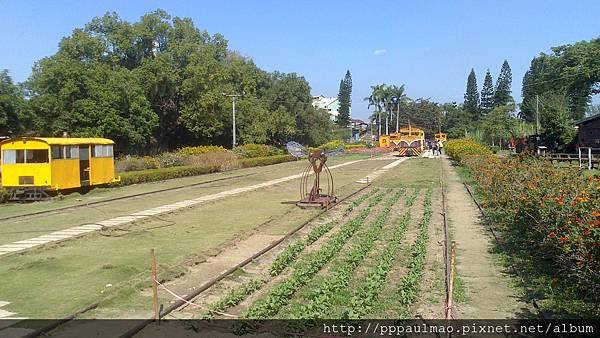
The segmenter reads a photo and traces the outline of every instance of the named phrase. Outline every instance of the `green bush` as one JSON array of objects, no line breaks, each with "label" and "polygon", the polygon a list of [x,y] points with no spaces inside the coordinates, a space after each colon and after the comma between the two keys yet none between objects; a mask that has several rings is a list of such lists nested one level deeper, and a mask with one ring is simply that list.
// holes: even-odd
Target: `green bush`
[{"label": "green bush", "polygon": [[212,146],[202,146],[186,147],[178,149],[176,152],[182,155],[198,155],[208,153],[228,152],[227,151],[227,149],[226,149],[221,146],[214,146],[210,145]]},{"label": "green bush", "polygon": [[349,144],[345,145],[345,149],[353,149],[365,148],[369,147],[365,144],[361,143],[356,143],[358,144]]},{"label": "green bush", "polygon": [[215,165],[213,166],[185,166],[138,171],[127,172],[120,175],[120,185],[127,185],[150,182],[197,175],[218,172],[220,167]]},{"label": "green bush", "polygon": [[10,196],[9,192],[5,189],[4,188],[0,188],[0,203],[6,203],[8,200]]},{"label": "green bush", "polygon": [[173,153],[169,152],[165,152],[160,154],[156,156],[156,160],[159,164],[159,168],[166,168],[180,166],[184,166],[187,164],[186,162],[189,156],[183,153],[179,152],[175,152]]},{"label": "green bush", "polygon": [[244,145],[238,146],[233,149],[233,152],[240,158],[252,158],[273,156],[278,155],[282,155],[283,151],[275,147],[267,145],[261,144],[246,144]]},{"label": "green bush", "polygon": [[252,158],[244,159],[239,160],[240,167],[245,168],[249,167],[262,166],[292,161],[295,161],[295,157],[291,155],[275,155],[277,156],[261,157]]},{"label": "green bush", "polygon": [[159,167],[159,163],[155,158],[148,156],[141,157],[128,155],[126,156],[115,160],[115,168],[117,172],[140,171],[140,170],[155,169]]},{"label": "green bush", "polygon": [[344,148],[345,144],[342,140],[333,140],[323,144],[316,148],[318,148],[324,150],[332,150],[340,148]]},{"label": "green bush", "polygon": [[498,146],[488,146],[489,150],[494,154],[496,154],[500,151],[500,147]]}]

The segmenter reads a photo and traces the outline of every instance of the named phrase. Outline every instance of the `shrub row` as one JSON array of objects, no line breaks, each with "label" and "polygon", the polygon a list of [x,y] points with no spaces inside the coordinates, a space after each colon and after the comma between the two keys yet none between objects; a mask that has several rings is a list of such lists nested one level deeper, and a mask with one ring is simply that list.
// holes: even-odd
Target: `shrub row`
[{"label": "shrub row", "polygon": [[284,151],[277,148],[273,146],[261,144],[246,144],[244,145],[238,146],[233,149],[233,153],[234,152],[238,158],[248,158],[265,157],[279,155],[283,155]]},{"label": "shrub row", "polygon": [[181,167],[176,167],[139,171],[133,171],[120,174],[121,180],[117,185],[127,185],[150,182],[170,179],[204,174],[216,172],[220,169],[218,166],[185,166]]},{"label": "shrub row", "polygon": [[444,146],[448,155],[458,162],[460,163],[465,159],[471,156],[478,155],[491,155],[492,151],[484,145],[478,142],[471,139],[453,139],[446,142]]},{"label": "shrub row", "polygon": [[224,152],[225,152],[229,151],[221,146],[215,146],[209,145],[211,146],[203,146],[185,147],[177,149],[176,153],[182,154],[185,155],[197,155],[209,153]]},{"label": "shrub row", "polygon": [[277,156],[261,157],[243,159],[239,160],[239,165],[243,168],[259,166],[263,166],[275,164],[292,161],[296,160],[295,156],[289,155],[275,155]]},{"label": "shrub row", "polygon": [[569,168],[559,168],[542,159],[522,155],[510,158],[500,158],[481,151],[484,146],[471,140],[449,140],[446,148],[449,154],[464,165],[476,180],[478,189],[481,194],[488,221],[503,234],[504,240],[514,252],[520,252],[528,257],[538,257],[533,264],[538,264],[542,261],[549,265],[541,275],[552,277],[552,288],[562,285],[572,290],[574,285],[579,298],[591,304],[600,304],[600,176],[587,176],[580,170]]},{"label": "shrub row", "polygon": [[229,152],[221,152],[219,153],[208,153],[190,156],[191,159],[198,158],[197,162],[191,161],[191,163],[198,163],[194,165],[178,166],[154,169],[124,172],[120,174],[121,181],[115,185],[126,185],[158,181],[176,178],[199,175],[238,168],[243,168],[276,164],[296,160],[292,155],[280,155],[268,157],[245,159],[238,161],[230,156],[235,156]]},{"label": "shrub row", "polygon": [[571,282],[565,284],[578,285],[585,298],[600,302],[600,178],[592,176],[586,177],[579,170],[558,168],[543,160],[531,157],[519,157],[506,159],[478,156],[462,161],[475,177],[484,198],[483,204],[491,221],[521,247],[526,248],[536,257],[543,257],[548,260],[562,272],[562,276]]}]

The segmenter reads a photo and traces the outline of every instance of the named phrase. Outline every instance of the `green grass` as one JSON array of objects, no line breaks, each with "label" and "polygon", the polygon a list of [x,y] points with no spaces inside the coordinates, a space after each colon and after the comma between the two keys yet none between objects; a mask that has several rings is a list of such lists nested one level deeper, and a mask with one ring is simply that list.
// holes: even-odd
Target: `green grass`
[{"label": "green grass", "polygon": [[[100,313],[107,315],[121,316],[128,311],[152,309],[152,299],[139,291],[149,286],[148,273],[150,247],[156,250],[159,267],[159,278],[168,279],[186,272],[185,262],[192,256],[203,256],[240,234],[264,223],[271,221],[268,225],[261,226],[261,232],[272,234],[282,234],[299,225],[318,211],[312,210],[303,210],[284,202],[298,199],[297,180],[266,188],[152,218],[109,233],[105,236],[95,233],[51,247],[41,248],[22,254],[0,258],[0,299],[12,303],[2,308],[30,318],[58,318],[97,301],[103,300]],[[333,170],[339,195],[344,196],[361,187],[355,181],[381,165],[381,161],[366,161]],[[285,175],[276,168],[294,163],[287,163],[263,168],[256,176],[270,179]],[[147,208],[142,200],[136,202],[141,209]],[[219,186],[220,192],[234,187]],[[290,171],[296,174],[298,167],[289,167]],[[170,202],[183,199],[175,199],[171,196]],[[169,298],[161,301],[168,304]]]},{"label": "green grass", "polygon": [[374,182],[374,186],[398,188],[401,187],[420,188],[439,187],[440,163],[439,159],[419,158],[409,158],[398,166],[389,170],[386,174],[379,178]]}]

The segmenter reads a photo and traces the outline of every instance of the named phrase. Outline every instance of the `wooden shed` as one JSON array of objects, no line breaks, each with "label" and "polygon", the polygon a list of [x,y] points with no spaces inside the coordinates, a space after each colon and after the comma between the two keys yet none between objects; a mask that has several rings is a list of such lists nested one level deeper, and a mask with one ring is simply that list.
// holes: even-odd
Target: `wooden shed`
[{"label": "wooden shed", "polygon": [[583,147],[600,148],[600,114],[599,114],[577,121],[574,123],[578,128],[578,147]]}]

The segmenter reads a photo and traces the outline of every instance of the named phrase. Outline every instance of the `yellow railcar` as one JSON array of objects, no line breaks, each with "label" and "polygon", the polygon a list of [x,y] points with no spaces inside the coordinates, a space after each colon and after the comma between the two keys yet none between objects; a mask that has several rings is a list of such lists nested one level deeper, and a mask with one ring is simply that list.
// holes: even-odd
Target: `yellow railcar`
[{"label": "yellow railcar", "polygon": [[115,177],[113,147],[114,141],[103,138],[60,138],[22,137],[5,140],[0,143],[0,148],[2,156],[2,187],[11,192],[11,199],[37,200],[47,196],[46,191],[54,191],[106,184],[118,181]]},{"label": "yellow railcar", "polygon": [[447,141],[447,135],[446,133],[442,133],[440,132],[435,134],[435,140],[443,143]]},{"label": "yellow railcar", "polygon": [[392,148],[393,150],[398,151],[400,156],[420,156],[423,152],[425,145],[425,135],[424,130],[416,127],[408,126],[409,127],[400,128],[398,133],[392,133],[389,135],[382,135],[379,139],[380,147],[387,148]]}]

